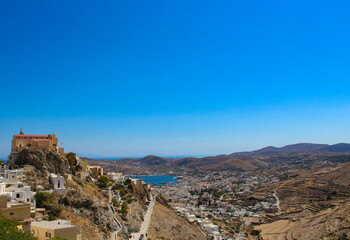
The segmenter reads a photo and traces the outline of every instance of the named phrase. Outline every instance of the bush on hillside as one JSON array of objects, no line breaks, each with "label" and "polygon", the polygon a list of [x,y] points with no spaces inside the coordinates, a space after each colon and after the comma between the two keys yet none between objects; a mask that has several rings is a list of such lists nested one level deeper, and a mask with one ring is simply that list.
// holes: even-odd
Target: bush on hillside
[{"label": "bush on hillside", "polygon": [[66,154],[66,159],[67,159],[72,170],[72,172],[75,176],[75,173],[81,170],[82,168],[78,163],[76,157],[76,153],[70,152]]},{"label": "bush on hillside", "polygon": [[46,192],[37,192],[35,196],[34,195],[36,202],[36,206],[39,208],[45,208],[52,216],[56,217],[60,214],[63,209],[62,205],[58,204],[55,200],[54,202],[54,194]]},{"label": "bush on hillside", "polygon": [[16,224],[4,217],[5,216],[0,215],[0,239],[5,240],[34,240],[37,238],[34,238],[30,232],[23,232],[22,230],[18,229]]},{"label": "bush on hillside", "polygon": [[101,176],[99,179],[98,177],[97,184],[100,188],[107,188],[109,186],[108,182],[109,184],[109,180],[108,177],[104,176]]}]

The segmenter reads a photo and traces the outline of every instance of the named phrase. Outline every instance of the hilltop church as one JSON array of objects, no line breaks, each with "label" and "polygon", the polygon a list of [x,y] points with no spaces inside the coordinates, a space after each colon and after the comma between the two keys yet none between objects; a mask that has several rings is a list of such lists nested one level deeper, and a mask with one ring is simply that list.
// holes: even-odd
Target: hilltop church
[{"label": "hilltop church", "polygon": [[13,160],[17,157],[15,156],[24,149],[28,149],[32,150],[37,149],[50,149],[58,153],[62,156],[64,157],[65,156],[64,152],[64,148],[62,148],[58,147],[58,139],[55,134],[55,133],[47,135],[25,135],[23,131],[23,129],[22,128],[19,134],[14,134],[13,137],[12,142],[11,153],[9,157],[9,159]]}]

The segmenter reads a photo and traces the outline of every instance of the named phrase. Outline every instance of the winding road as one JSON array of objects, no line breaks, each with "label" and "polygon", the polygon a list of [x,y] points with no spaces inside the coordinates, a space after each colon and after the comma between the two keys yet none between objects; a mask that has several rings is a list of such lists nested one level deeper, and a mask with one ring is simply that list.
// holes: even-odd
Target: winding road
[{"label": "winding road", "polygon": [[280,207],[280,201],[277,195],[277,191],[279,188],[292,181],[294,179],[289,179],[291,180],[288,180],[284,182],[275,189],[273,195],[274,196],[276,200],[276,204],[277,206],[278,212],[282,212],[282,209]]},{"label": "winding road", "polygon": [[276,201],[277,208],[279,212],[281,212],[280,203],[280,201],[276,194],[277,193],[277,189],[278,189],[277,187],[274,191],[273,196],[275,197]]},{"label": "winding road", "polygon": [[139,232],[135,233],[133,233],[131,238],[129,239],[132,240],[139,240],[142,233],[144,236],[144,240],[147,239],[146,236],[146,234],[148,231],[150,223],[153,210],[155,203],[155,197],[151,196],[151,200],[147,211],[144,217],[144,220],[141,225],[140,230]]}]

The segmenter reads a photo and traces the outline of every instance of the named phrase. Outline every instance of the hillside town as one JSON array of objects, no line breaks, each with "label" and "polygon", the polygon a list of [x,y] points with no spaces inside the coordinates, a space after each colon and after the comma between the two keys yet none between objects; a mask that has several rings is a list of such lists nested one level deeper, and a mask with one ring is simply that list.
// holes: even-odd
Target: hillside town
[{"label": "hillside town", "polygon": [[[55,134],[47,135],[25,135],[22,129],[20,133],[13,136],[11,151],[8,164],[2,163],[0,167],[0,180],[1,214],[18,224],[19,228],[25,231],[29,231],[38,239],[44,239],[58,237],[70,240],[82,239],[82,232],[70,220],[53,218],[49,210],[37,206],[38,196],[44,193],[56,193],[63,197],[68,193],[65,184],[74,180],[87,181],[99,185],[109,193],[110,208],[113,213],[112,220],[117,228],[109,234],[111,239],[118,239],[118,234],[123,228],[123,223],[115,217],[118,210],[123,212],[130,201],[130,196],[126,196],[123,185],[132,184],[136,187],[151,189],[150,185],[145,183],[140,179],[133,179],[127,184],[129,177],[117,172],[105,172],[102,167],[89,165],[87,161],[71,153],[65,154],[64,149],[58,147],[58,139]],[[167,184],[159,186],[152,185],[153,195],[159,195],[164,197],[169,205],[180,215],[196,226],[209,239],[217,240],[230,239],[234,236],[238,236],[237,239],[244,239],[243,226],[247,226],[252,222],[259,222],[263,214],[278,212],[276,200],[273,196],[261,199],[248,199],[247,196],[265,184],[269,184],[278,181],[278,179],[264,174],[245,172],[222,171],[218,172],[211,171],[188,174],[178,178],[175,184]],[[34,190],[29,186],[25,168],[18,168],[15,163],[18,162],[19,153],[24,150],[36,150],[43,149],[52,151],[74,162],[75,172],[62,174],[55,172],[49,172],[50,190],[41,185],[37,185]],[[137,239],[141,237],[141,233],[134,235],[130,229],[129,234],[131,239]],[[101,186],[101,179],[105,179],[106,183]],[[150,222],[151,213],[147,212],[148,216]],[[148,201],[153,199],[147,196]],[[113,185],[107,185],[108,181]]]},{"label": "hillside town", "polygon": [[[122,225],[116,217],[116,213],[126,209],[129,201],[130,196],[125,196],[124,185],[132,184],[136,188],[148,188],[150,187],[139,179],[132,179],[128,182],[126,177],[122,173],[108,172],[104,172],[102,167],[96,166],[91,166],[85,161],[71,153],[64,153],[64,149],[58,147],[58,139],[55,134],[47,135],[25,135],[22,129],[20,133],[13,136],[11,151],[8,163],[2,162],[0,165],[0,214],[15,223],[19,229],[32,233],[33,237],[40,240],[57,238],[69,240],[79,240],[84,239],[82,229],[78,230],[77,226],[72,224],[71,220],[55,218],[49,210],[37,205],[43,205],[42,200],[43,196],[54,196],[49,194],[55,193],[62,199],[66,199],[67,190],[65,186],[66,183],[85,181],[87,180],[100,187],[102,191],[109,192],[109,202],[112,213],[111,220],[116,226],[116,231],[111,231],[107,239],[118,239],[118,232],[122,230]],[[36,185],[34,189],[30,187],[29,183],[28,174],[32,174],[32,169],[28,171],[27,166],[21,167],[16,166],[19,155],[23,150],[47,150],[55,153],[74,162],[74,173],[60,175],[58,172],[49,172],[49,189],[41,185]]]}]

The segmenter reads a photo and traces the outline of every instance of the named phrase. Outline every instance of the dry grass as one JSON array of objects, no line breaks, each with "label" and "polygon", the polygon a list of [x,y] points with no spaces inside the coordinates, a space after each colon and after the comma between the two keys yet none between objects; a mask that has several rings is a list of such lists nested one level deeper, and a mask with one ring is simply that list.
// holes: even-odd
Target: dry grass
[{"label": "dry grass", "polygon": [[95,224],[88,220],[89,219],[85,216],[80,216],[76,214],[69,209],[64,209],[60,215],[60,217],[64,219],[68,219],[72,221],[72,224],[77,226],[78,232],[81,232],[82,236],[82,239],[93,240],[97,239],[101,239],[102,235],[99,233],[99,229],[98,228]]}]

